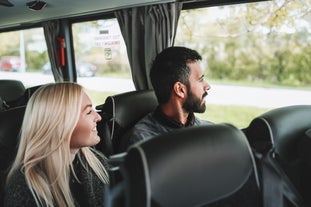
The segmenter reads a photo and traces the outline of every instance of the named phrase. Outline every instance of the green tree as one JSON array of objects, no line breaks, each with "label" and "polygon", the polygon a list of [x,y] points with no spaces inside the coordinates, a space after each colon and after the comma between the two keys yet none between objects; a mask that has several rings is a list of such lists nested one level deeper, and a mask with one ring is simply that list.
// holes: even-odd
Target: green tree
[{"label": "green tree", "polygon": [[179,26],[175,43],[178,45],[184,45],[198,50],[206,60],[205,64],[213,78],[219,79],[263,81],[279,84],[295,85],[310,84],[309,78],[310,70],[310,36],[311,26],[309,22],[311,21],[311,1],[291,0],[277,1],[271,1],[245,4],[241,4],[218,7],[210,7],[202,9],[187,10],[181,14]]}]

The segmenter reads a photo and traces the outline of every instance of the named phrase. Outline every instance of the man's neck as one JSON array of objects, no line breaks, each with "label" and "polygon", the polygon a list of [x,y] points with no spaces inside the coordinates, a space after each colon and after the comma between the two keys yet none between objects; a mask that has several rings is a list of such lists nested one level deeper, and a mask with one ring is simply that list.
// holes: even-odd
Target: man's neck
[{"label": "man's neck", "polygon": [[185,125],[187,122],[189,114],[188,112],[185,112],[181,106],[177,104],[173,104],[167,103],[165,104],[163,104],[160,106],[161,110],[163,113],[164,114],[171,119],[176,121],[177,122],[182,123],[180,124]]}]

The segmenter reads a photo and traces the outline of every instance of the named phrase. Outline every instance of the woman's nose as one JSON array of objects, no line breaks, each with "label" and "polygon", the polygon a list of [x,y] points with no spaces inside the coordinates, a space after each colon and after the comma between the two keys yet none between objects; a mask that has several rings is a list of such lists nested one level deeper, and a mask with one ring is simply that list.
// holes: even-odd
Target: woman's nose
[{"label": "woman's nose", "polygon": [[102,117],[98,114],[100,113],[95,112],[96,114],[95,121],[97,122],[101,121]]}]

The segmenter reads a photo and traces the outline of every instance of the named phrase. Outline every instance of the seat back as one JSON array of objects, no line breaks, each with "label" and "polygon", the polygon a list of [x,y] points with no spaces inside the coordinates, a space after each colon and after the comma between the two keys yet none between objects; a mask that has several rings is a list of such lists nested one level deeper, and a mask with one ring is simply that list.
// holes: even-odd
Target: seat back
[{"label": "seat back", "polygon": [[167,133],[145,141],[138,142],[130,147],[121,166],[121,171],[123,175],[125,184],[126,204],[127,207],[153,207],[157,206],[166,207],[176,206],[181,207],[204,206],[212,207],[216,206],[237,207],[255,207],[261,205],[261,200],[258,177],[256,171],[255,162],[251,150],[246,138],[243,133],[232,125],[224,124],[215,124],[215,125],[191,127]]},{"label": "seat back", "polygon": [[292,147],[297,145],[297,138],[301,137],[305,132],[311,125],[311,105],[296,105],[292,106],[288,106],[274,109],[267,112],[253,119],[248,127],[244,129],[244,131],[252,147],[259,152],[265,154],[273,147],[276,153],[280,155],[286,160],[291,157],[295,154],[297,154],[296,147]]},{"label": "seat back", "polygon": [[5,111],[0,112],[0,200],[1,202],[4,182],[5,177],[8,169],[15,157],[17,152],[17,148],[19,140],[19,135],[24,115],[25,109],[25,105],[20,107],[13,108]]},{"label": "seat back", "polygon": [[139,91],[133,91],[115,95],[107,97],[104,104],[97,106],[96,109],[100,110],[100,114],[102,117],[101,123],[100,121],[97,126],[99,134],[101,141],[96,147],[107,155],[118,153],[124,151],[120,146],[120,142],[122,141],[122,137],[126,132],[128,130],[132,128],[136,122],[149,113],[155,109],[158,103],[155,95],[153,90],[143,90]]},{"label": "seat back", "polygon": [[0,95],[1,99],[7,103],[10,107],[11,102],[13,102],[22,96],[24,96],[23,95],[25,91],[25,87],[21,81],[17,80],[11,80],[1,79],[0,82]]},{"label": "seat back", "polygon": [[11,107],[17,107],[21,106],[26,105],[30,98],[36,90],[40,88],[43,85],[36,85],[38,86],[34,86],[26,88],[22,96],[21,96],[13,102],[12,101]]},{"label": "seat back", "polygon": [[311,191],[311,149],[311,125],[310,127],[305,133],[301,140],[299,142],[299,148],[298,150],[302,160],[301,171],[301,180],[304,182],[301,182],[301,194],[308,206],[311,206],[311,197],[309,196]]},{"label": "seat back", "polygon": [[[299,146],[300,140],[304,137],[306,130],[311,127],[311,105],[296,105],[294,106],[290,106],[274,109],[265,113],[262,115],[254,119],[244,131],[249,141],[254,148],[264,156],[263,160],[265,163],[264,168],[267,164],[269,168],[273,169],[274,174],[278,174],[280,182],[285,183],[285,182],[289,183],[290,188],[291,194],[296,194],[297,198],[304,194],[303,185],[304,181],[302,176],[303,172],[303,159],[299,150]],[[299,198],[288,202],[293,203],[299,203],[304,201]],[[267,183],[267,188],[272,188],[272,182]],[[281,193],[285,193],[284,189],[279,189]],[[276,183],[275,186],[281,186],[281,183]],[[263,175],[263,179],[265,179],[266,175]],[[294,200],[300,200],[297,202]]]},{"label": "seat back", "polygon": [[0,99],[0,112],[8,109],[9,107],[4,100],[2,100],[1,96]]}]

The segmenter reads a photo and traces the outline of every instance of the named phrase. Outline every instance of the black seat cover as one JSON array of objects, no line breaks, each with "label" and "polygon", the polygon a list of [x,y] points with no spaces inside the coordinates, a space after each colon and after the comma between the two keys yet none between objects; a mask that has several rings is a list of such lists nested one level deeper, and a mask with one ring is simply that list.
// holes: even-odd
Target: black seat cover
[{"label": "black seat cover", "polygon": [[121,145],[122,140],[122,136],[130,129],[134,126],[134,124],[147,114],[155,109],[158,103],[155,95],[153,90],[142,90],[138,91],[132,91],[107,97],[104,104],[98,106],[95,108],[101,111],[102,120],[97,125],[98,131],[102,141],[98,144],[97,148],[104,152],[108,156],[117,153],[124,152],[125,150]]},{"label": "black seat cover", "polygon": [[0,82],[0,96],[2,100],[4,100],[10,107],[11,102],[15,101],[23,95],[25,91],[25,87],[21,81],[17,80],[11,80],[1,79]]},{"label": "black seat cover", "polygon": [[181,207],[204,206],[214,207],[218,206],[235,207],[255,207],[261,205],[261,200],[259,187],[253,155],[249,146],[246,138],[242,132],[231,125],[225,124],[217,124],[218,125],[192,127],[174,131],[148,140],[139,142],[130,147],[125,158],[124,163],[121,168],[125,181],[127,206],[134,207],[158,206],[165,207],[169,207],[176,206]]},{"label": "black seat cover", "polygon": [[[275,181],[275,188],[280,190],[280,193],[290,192],[296,197],[290,201],[285,201],[286,205],[295,205],[292,203],[298,203],[297,205],[301,205],[300,203],[304,203],[307,197],[303,195],[309,194],[309,192],[305,192],[304,184],[306,180],[304,176],[305,172],[305,164],[299,148],[301,141],[305,135],[307,129],[311,128],[311,105],[297,105],[293,106],[287,106],[271,110],[254,119],[244,131],[250,143],[257,151],[263,155],[263,162],[265,163],[264,167],[268,165],[267,169],[273,169],[274,173],[277,173],[279,177],[279,181]],[[285,190],[278,187],[283,184],[279,182],[289,183],[286,185],[290,186],[290,190]],[[268,182],[266,189],[272,188],[272,183]],[[263,179],[267,179],[267,175],[263,175]]]},{"label": "black seat cover", "polygon": [[288,106],[274,109],[267,112],[259,116],[252,120],[250,124],[244,131],[252,147],[259,152],[264,154],[270,150],[272,146],[275,148],[275,152],[282,155],[286,157],[291,157],[291,155],[296,148],[291,146],[293,145],[297,146],[297,137],[301,137],[305,132],[311,125],[311,105],[296,105],[292,106]]},{"label": "black seat cover", "polygon": [[25,109],[25,106],[24,106],[14,108],[1,112],[0,113],[0,180],[0,189],[1,187],[0,202],[1,202],[2,197],[2,193],[5,176],[7,172],[9,166],[10,166],[16,155],[19,138],[20,131],[24,115]]}]

